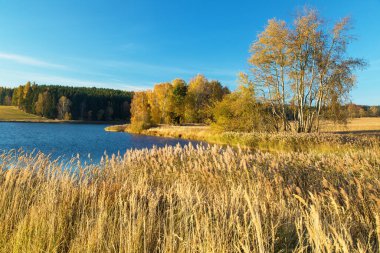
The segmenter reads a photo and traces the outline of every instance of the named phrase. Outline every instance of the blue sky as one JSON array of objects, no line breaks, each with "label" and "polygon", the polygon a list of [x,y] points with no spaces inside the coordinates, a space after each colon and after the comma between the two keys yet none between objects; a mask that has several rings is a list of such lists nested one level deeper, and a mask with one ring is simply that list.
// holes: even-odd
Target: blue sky
[{"label": "blue sky", "polygon": [[349,48],[350,56],[365,58],[370,65],[366,70],[357,73],[359,83],[352,93],[352,101],[359,104],[380,104],[380,0],[353,1],[291,1],[262,1],[150,0],[99,1],[75,0],[48,1],[36,0],[0,0],[0,85],[13,86],[22,84],[29,80],[42,84],[56,84],[78,86],[93,86],[132,90],[150,88],[154,83],[168,81],[178,77],[188,80],[197,73],[203,73],[210,79],[217,79],[232,89],[236,88],[236,76],[239,71],[247,71],[249,67],[247,63],[249,46],[266,24],[267,20],[274,17],[288,21],[292,20],[297,9],[305,5],[316,7],[329,23],[348,15],[352,16],[354,23],[353,33],[357,38]]}]

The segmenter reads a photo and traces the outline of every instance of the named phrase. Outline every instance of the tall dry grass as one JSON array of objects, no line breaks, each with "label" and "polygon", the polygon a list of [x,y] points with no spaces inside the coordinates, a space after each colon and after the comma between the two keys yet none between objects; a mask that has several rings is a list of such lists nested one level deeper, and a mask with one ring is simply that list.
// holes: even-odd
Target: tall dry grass
[{"label": "tall dry grass", "polygon": [[[200,147],[187,146],[183,148],[179,146],[128,151],[122,156],[105,157],[100,165],[85,165],[74,159],[67,165],[51,160],[42,154],[30,155],[14,151],[2,154],[0,160],[0,252],[380,252],[380,152],[378,148],[337,154],[300,153],[292,152],[274,154],[214,146]],[[70,172],[64,166],[78,169]]]}]

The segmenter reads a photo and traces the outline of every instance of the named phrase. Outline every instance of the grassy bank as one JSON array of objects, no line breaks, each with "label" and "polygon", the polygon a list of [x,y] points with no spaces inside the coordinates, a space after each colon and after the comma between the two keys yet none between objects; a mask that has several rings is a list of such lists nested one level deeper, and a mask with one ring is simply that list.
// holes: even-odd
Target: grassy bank
[{"label": "grassy bank", "polygon": [[[346,152],[348,149],[353,150],[370,148],[373,144],[372,140],[376,140],[380,137],[374,136],[367,136],[345,135],[331,133],[313,134],[281,133],[248,133],[226,132],[219,132],[214,130],[208,126],[160,126],[141,131],[140,134],[163,137],[181,138],[185,139],[203,141],[215,144],[238,146],[245,148],[273,151],[304,151],[327,152]],[[128,125],[117,125],[117,126],[106,127],[106,131],[123,131],[133,133],[129,130]]]},{"label": "grassy bank", "polygon": [[74,121],[69,121],[59,120],[49,119],[35,115],[27,113],[21,110],[17,107],[15,106],[0,106],[0,122],[27,122],[48,123],[59,123],[68,122],[72,122]]},{"label": "grassy bank", "polygon": [[48,119],[31,114],[26,113],[19,109],[15,106],[0,106],[0,121],[44,121]]},{"label": "grassy bank", "polygon": [[[380,154],[378,150],[350,152],[344,155],[328,155],[297,153],[293,152],[272,154],[245,150],[221,149],[217,147],[190,147],[171,147],[128,151],[124,156],[105,158],[102,164],[94,166],[79,165],[77,173],[72,174],[62,169],[63,165],[51,161],[43,155],[33,156],[9,152],[0,156],[0,165],[3,169],[0,173],[0,252],[316,252],[380,252]],[[78,166],[75,160],[68,166]]]}]

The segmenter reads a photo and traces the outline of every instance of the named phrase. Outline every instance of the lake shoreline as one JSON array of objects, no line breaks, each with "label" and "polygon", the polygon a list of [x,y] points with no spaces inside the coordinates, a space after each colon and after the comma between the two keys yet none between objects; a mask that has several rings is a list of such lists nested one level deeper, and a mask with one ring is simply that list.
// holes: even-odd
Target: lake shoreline
[{"label": "lake shoreline", "polygon": [[[72,158],[80,158],[80,162],[86,162],[89,164],[98,164],[106,154],[109,156],[123,154],[128,150],[135,149],[150,149],[154,147],[176,146],[179,144],[182,146],[188,145],[189,141],[169,138],[163,138],[128,134],[108,133],[103,130],[108,125],[98,124],[72,124],[68,123],[56,124],[52,123],[38,124],[19,122],[15,123],[11,122],[3,122],[0,126],[0,156],[9,151],[20,152],[36,155],[40,153],[50,157],[53,160],[58,160],[66,163]],[[190,142],[195,146],[199,142]]]},{"label": "lake shoreline", "polygon": [[227,145],[240,148],[274,152],[309,152],[316,151],[324,153],[328,153],[332,152],[339,153],[345,153],[347,149],[354,150],[361,150],[369,147],[368,144],[373,139],[378,139],[379,136],[349,134],[329,133],[313,133],[309,134],[299,133],[245,133],[217,131],[208,126],[194,125],[196,126],[176,126],[162,125],[137,132],[129,130],[127,125],[106,126],[105,131],[112,132],[123,132],[131,134],[169,138],[184,139],[184,140],[206,142],[212,144],[223,145]]}]

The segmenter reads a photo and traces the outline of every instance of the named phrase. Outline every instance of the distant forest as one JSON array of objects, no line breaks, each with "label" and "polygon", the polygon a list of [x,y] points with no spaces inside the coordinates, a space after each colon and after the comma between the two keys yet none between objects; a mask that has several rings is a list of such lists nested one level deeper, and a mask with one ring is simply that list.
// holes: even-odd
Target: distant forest
[{"label": "distant forest", "polygon": [[0,87],[0,105],[11,105],[19,107],[23,111],[50,119],[71,120],[98,121],[116,121],[123,120],[128,121],[130,118],[130,104],[133,96],[133,92],[101,88],[73,87],[49,85],[39,85],[29,82],[25,85],[21,85],[15,88]]}]

